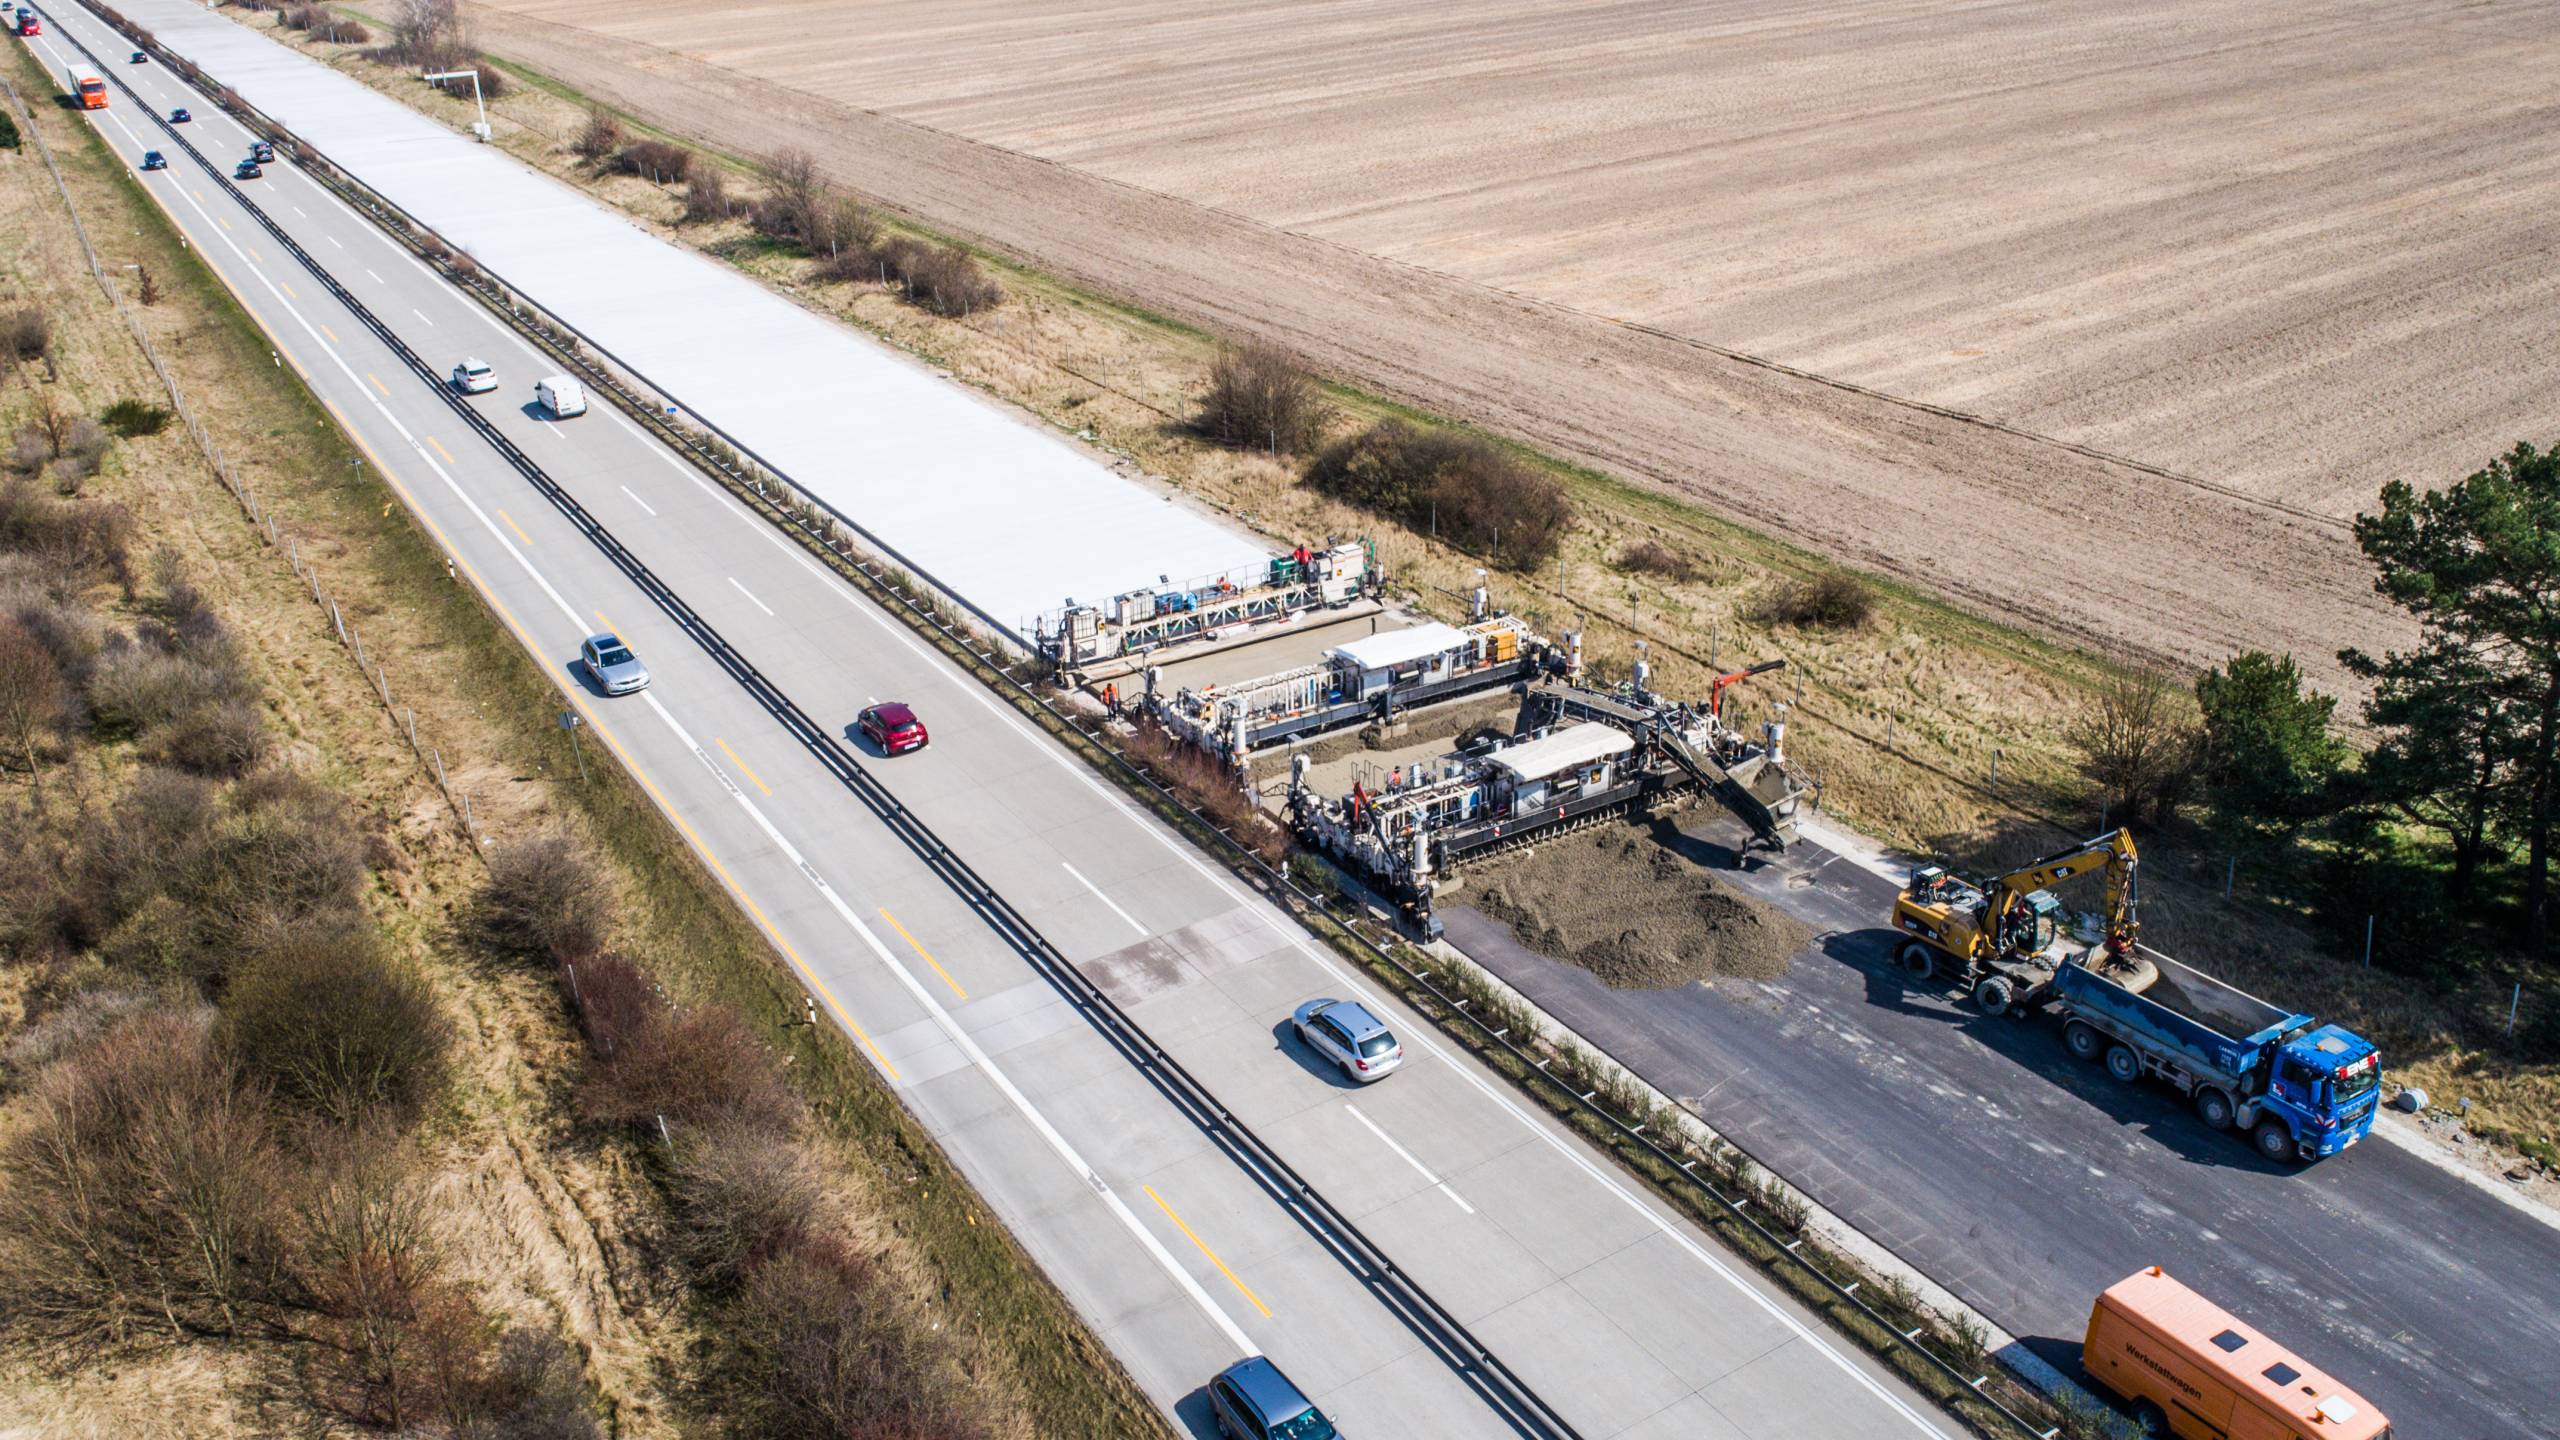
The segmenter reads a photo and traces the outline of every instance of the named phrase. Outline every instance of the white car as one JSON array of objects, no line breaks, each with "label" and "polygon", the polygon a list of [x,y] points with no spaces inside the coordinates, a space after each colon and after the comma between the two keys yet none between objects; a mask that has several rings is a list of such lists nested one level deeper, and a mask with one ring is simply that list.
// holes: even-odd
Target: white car
[{"label": "white car", "polygon": [[458,391],[468,394],[486,393],[497,389],[499,383],[492,367],[477,358],[467,358],[454,367],[451,373],[451,382]]}]

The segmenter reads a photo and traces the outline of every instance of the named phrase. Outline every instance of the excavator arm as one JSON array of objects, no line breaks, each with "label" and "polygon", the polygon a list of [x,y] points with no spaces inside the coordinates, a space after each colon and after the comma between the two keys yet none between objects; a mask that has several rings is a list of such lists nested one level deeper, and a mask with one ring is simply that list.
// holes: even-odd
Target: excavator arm
[{"label": "excavator arm", "polygon": [[2108,935],[2130,941],[2138,926],[2135,874],[2139,855],[2129,831],[2120,828],[1992,879],[1985,887],[1995,917],[2013,900],[2087,872],[2093,863],[2103,863],[2106,873],[2104,914]]}]

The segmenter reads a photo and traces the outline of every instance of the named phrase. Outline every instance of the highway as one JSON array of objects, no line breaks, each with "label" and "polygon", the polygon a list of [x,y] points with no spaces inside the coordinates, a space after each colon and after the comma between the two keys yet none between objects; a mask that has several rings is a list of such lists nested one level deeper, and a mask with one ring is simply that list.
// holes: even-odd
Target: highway
[{"label": "highway", "polygon": [[[50,5],[37,49],[56,73],[84,41],[116,89],[114,107],[89,117],[129,165],[158,148],[173,167],[139,179],[364,448],[387,483],[650,794],[1143,1386],[1184,1427],[1209,1433],[1198,1387],[1239,1354],[1267,1352],[1356,1435],[1937,1436],[1949,1429],[1912,1391],[1817,1330],[1802,1312],[1626,1181],[1600,1155],[1464,1058],[799,550],[609,408],[557,423],[529,403],[538,354],[287,162],[231,186],[247,133],[158,65],[125,65],[126,46],[88,13]],[[1315,994],[1363,996],[1400,1030],[1409,1063],[1385,1083],[1353,1089],[1287,1037],[1290,1007]],[[656,675],[650,691],[607,702],[570,668],[581,636],[606,628],[628,639]],[[914,703],[934,732],[929,750],[888,762],[849,738],[855,712],[887,698]],[[461,401],[412,367],[400,346],[435,373],[472,354],[497,367],[499,391]],[[129,12],[168,39],[181,6],[150,0]],[[194,109],[192,125],[159,123],[174,104]]]},{"label": "highway", "polygon": [[1818,938],[1781,981],[1610,993],[1586,972],[1528,952],[1478,911],[1444,908],[1450,939],[1575,1030],[1670,1093],[1682,1095],[1717,1129],[1835,1213],[1942,1283],[2067,1373],[2075,1369],[2092,1298],[2141,1266],[2158,1263],[2367,1395],[2408,1435],[2473,1440],[2559,1435],[2560,1235],[2540,1216],[2431,1161],[2385,1134],[2410,1122],[2388,1113],[2358,1147],[2305,1168],[2263,1162],[2243,1137],[2209,1131],[2178,1096],[2159,1084],[2122,1085],[2068,1056],[2054,1022],[1986,1017],[1942,985],[1914,986],[1893,963],[1889,915],[1897,881],[1816,843],[1740,871],[1731,868],[1741,823],[1705,807],[1683,816],[1671,843],[1812,927]]}]

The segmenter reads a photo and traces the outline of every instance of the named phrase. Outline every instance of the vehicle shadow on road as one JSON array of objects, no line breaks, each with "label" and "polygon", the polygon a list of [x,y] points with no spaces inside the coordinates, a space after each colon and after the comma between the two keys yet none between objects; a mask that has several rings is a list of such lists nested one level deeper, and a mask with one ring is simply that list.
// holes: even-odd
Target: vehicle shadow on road
[{"label": "vehicle shadow on road", "polygon": [[1341,1068],[1329,1061],[1298,1037],[1293,1020],[1284,1018],[1274,1024],[1271,1032],[1277,1049],[1287,1055],[1307,1073],[1321,1079],[1334,1088],[1347,1091],[1356,1091],[1362,1087],[1342,1073]]}]

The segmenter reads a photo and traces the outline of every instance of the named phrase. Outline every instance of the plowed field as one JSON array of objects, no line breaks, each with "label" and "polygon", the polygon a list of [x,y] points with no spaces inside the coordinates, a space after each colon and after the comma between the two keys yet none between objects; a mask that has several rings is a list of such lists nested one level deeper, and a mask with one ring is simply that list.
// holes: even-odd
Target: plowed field
[{"label": "plowed field", "polygon": [[1570,458],[1687,494],[1741,520],[2015,618],[2114,647],[2209,661],[2244,643],[2293,648],[2322,670],[2336,646],[2393,639],[2342,523],[2390,477],[2439,483],[2559,420],[2560,109],[2546,80],[2560,58],[2560,10],[2547,3],[1884,3],[1808,0],[1556,5],[1540,0],[1341,0],[1286,6],[1132,0],[680,3],[670,0],[485,0],[486,43],[679,131],[746,154],[804,144],[840,179],[937,223],[1189,321],[1273,337],[1371,388],[1503,430]]}]

